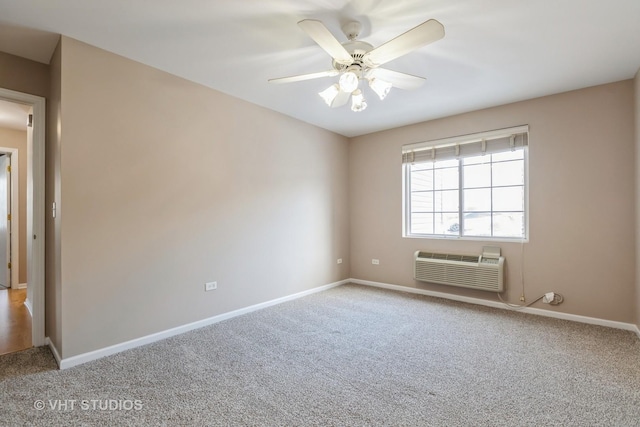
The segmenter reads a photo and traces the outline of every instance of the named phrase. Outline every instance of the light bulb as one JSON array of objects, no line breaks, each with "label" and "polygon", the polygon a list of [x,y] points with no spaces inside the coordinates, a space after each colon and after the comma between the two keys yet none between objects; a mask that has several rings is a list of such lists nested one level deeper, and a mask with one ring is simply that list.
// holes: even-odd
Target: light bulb
[{"label": "light bulb", "polygon": [[339,86],[338,84],[334,84],[323,91],[319,93],[319,94],[328,106],[331,106],[333,102],[337,96],[340,90]]},{"label": "light bulb", "polygon": [[369,85],[372,90],[379,96],[380,100],[383,100],[387,95],[392,87],[392,84],[388,82],[375,78],[369,79]]},{"label": "light bulb", "polygon": [[359,112],[365,110],[367,106],[367,104],[364,98],[360,89],[356,89],[352,94],[352,101],[351,110],[355,112]]},{"label": "light bulb", "polygon": [[358,76],[352,71],[345,72],[340,78],[339,81],[340,90],[350,93],[357,89],[359,81],[358,80]]}]

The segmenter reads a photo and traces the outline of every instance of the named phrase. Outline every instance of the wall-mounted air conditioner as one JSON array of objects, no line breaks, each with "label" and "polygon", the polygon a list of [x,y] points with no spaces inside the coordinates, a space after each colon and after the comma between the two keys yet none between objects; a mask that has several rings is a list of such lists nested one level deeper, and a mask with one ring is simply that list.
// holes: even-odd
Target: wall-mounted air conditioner
[{"label": "wall-mounted air conditioner", "polygon": [[504,288],[503,274],[504,270],[504,257],[500,256],[500,247],[484,247],[481,255],[467,255],[443,253],[437,253],[426,251],[419,251],[415,252],[414,276],[416,280],[427,282],[475,289],[496,292],[502,292]]}]

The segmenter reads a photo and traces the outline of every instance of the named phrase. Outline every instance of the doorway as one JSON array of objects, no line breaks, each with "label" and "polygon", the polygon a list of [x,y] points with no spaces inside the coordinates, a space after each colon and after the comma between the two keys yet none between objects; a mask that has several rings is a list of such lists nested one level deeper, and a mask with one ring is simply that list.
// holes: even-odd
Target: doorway
[{"label": "doorway", "polygon": [[[12,129],[1,126],[4,122],[0,121],[0,219],[7,218],[6,224],[0,222],[0,290],[5,288],[26,289],[27,280],[26,255],[26,155],[27,140],[26,123],[23,129]],[[0,114],[3,114],[3,108],[7,103],[0,101]]]},{"label": "doorway", "polygon": [[[11,181],[10,177],[11,165],[11,158],[4,153],[0,153],[0,289],[8,289],[12,288],[11,273],[11,234],[10,222],[12,219],[10,214],[11,196]],[[13,287],[17,287],[14,283]]]},{"label": "doorway", "polygon": [[31,316],[25,304],[27,294],[26,235],[26,200],[27,128],[29,124],[28,118],[31,107],[7,102],[0,100],[0,277],[0,355],[29,348],[32,342]]},{"label": "doorway", "polygon": [[26,206],[26,299],[22,307],[29,311],[31,327],[31,345],[36,346],[46,345],[45,328],[44,255],[44,200],[45,118],[45,98],[37,96],[0,88],[0,100],[27,106],[31,109],[30,126],[27,127],[27,141]]}]

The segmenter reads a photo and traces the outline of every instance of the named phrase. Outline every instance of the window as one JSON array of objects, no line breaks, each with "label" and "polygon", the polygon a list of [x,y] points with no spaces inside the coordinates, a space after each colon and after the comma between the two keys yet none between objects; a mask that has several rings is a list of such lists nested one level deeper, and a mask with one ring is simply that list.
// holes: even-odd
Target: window
[{"label": "window", "polygon": [[413,144],[403,147],[404,189],[404,235],[408,237],[442,237],[496,239],[503,240],[527,238],[527,166],[528,126],[426,143]]}]

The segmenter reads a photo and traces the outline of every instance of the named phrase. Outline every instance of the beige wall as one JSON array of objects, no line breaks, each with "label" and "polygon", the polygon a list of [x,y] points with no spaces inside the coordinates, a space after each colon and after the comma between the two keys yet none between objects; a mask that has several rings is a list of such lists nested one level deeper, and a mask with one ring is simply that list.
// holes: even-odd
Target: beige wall
[{"label": "beige wall", "polygon": [[[565,302],[555,309],[538,302],[537,307],[623,322],[634,322],[635,238],[629,227],[634,221],[634,171],[633,82],[630,80],[464,114],[351,139],[350,152],[351,277],[356,278],[495,300],[496,294],[417,282],[412,279],[413,252],[420,249],[478,254],[486,242],[402,238],[402,201],[401,146],[405,144],[526,124],[530,125],[530,241],[524,245],[524,272],[527,300],[532,301],[544,292],[553,291],[564,294]],[[507,262],[507,298],[516,303],[520,295],[521,244],[499,243]],[[380,259],[380,266],[371,265],[371,258]]]},{"label": "beige wall", "polygon": [[[18,178],[19,198],[19,202],[18,206],[19,210],[19,278],[20,285],[27,283],[27,260],[26,251],[27,247],[26,240],[26,227],[27,223],[26,212],[26,188],[27,166],[27,132],[19,130],[6,128],[0,128],[0,147],[13,148],[17,149],[19,162],[18,167],[19,174]],[[19,284],[11,284],[14,286]]]},{"label": "beige wall", "polygon": [[[345,138],[65,37],[62,37],[59,156],[61,192],[52,196],[59,200],[61,295],[62,358],[66,358],[233,310],[348,278],[348,142]],[[218,290],[204,293],[204,282],[217,280]],[[346,262],[337,266],[338,256]]]},{"label": "beige wall", "polygon": [[0,87],[16,91],[44,97],[48,96],[49,81],[48,66],[43,64],[2,52],[0,52]]}]

